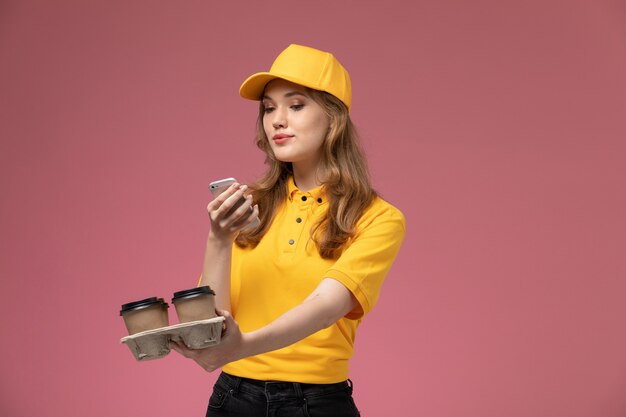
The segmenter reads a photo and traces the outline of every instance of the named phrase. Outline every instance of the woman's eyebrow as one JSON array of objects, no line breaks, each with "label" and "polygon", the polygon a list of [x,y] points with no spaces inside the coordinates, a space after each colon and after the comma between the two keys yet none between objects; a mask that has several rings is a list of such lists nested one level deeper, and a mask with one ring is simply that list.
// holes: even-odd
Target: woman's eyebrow
[{"label": "woman's eyebrow", "polygon": [[[283,96],[286,98],[288,98],[299,95],[306,98],[307,97],[304,93],[297,91],[292,91],[287,93]],[[270,96],[266,95],[264,95],[263,98],[263,100],[273,100]]]}]

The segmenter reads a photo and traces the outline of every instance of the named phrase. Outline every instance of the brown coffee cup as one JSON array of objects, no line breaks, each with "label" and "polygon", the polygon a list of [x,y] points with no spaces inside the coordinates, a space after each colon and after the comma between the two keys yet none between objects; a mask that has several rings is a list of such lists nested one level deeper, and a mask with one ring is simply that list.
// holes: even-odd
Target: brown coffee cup
[{"label": "brown coffee cup", "polygon": [[178,318],[181,323],[210,319],[216,317],[215,306],[215,293],[208,285],[191,289],[175,292],[172,301],[175,307]]},{"label": "brown coffee cup", "polygon": [[167,326],[169,325],[168,314],[167,310],[169,306],[162,298],[152,297],[146,299],[129,303],[123,305],[120,314],[123,318],[128,331],[130,335]]}]

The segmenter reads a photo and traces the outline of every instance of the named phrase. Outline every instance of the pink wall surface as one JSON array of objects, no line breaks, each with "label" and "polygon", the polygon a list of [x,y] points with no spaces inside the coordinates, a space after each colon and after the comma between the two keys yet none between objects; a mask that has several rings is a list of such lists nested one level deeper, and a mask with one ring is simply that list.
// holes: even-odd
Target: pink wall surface
[{"label": "pink wall surface", "polygon": [[171,297],[172,292],[193,286],[199,274],[207,229],[208,181],[229,175],[248,181],[263,172],[263,157],[252,144],[257,104],[238,98],[238,85],[252,72],[268,69],[274,57],[291,42],[333,51],[352,74],[354,91],[353,119],[360,129],[377,189],[407,215],[406,242],[385,284],[380,302],[361,327],[351,373],[357,402],[364,416],[493,417],[624,417],[626,409],[626,3],[616,0],[447,1],[433,0],[265,2],[213,1],[0,1],[0,11],[0,282],[3,343],[0,348],[0,415],[10,417],[71,417],[203,415],[215,377],[174,353],[162,360],[138,364],[119,340],[126,332],[118,313],[122,303],[149,296]]}]

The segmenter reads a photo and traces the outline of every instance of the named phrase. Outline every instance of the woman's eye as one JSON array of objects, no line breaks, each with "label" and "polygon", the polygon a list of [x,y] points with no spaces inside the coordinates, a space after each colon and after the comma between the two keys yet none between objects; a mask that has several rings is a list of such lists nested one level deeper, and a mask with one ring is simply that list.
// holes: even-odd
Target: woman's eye
[{"label": "woman's eye", "polygon": [[301,110],[304,106],[304,104],[299,104],[295,105],[292,105],[291,108],[292,110],[297,111]]},{"label": "woman's eye", "polygon": [[265,107],[264,109],[264,113],[267,114],[267,113],[271,113],[274,109],[273,107]]}]

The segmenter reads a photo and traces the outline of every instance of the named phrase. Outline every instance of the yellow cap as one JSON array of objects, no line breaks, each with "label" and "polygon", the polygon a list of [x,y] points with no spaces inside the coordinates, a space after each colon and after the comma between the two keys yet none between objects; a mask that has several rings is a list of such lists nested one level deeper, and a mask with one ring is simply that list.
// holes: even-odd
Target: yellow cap
[{"label": "yellow cap", "polygon": [[352,95],[350,78],[348,73],[338,60],[330,53],[301,45],[291,44],[276,59],[268,72],[259,72],[247,78],[240,87],[240,95],[244,98],[254,100],[261,100],[264,89],[267,83],[274,79],[279,78],[313,89],[327,92],[338,98],[350,109]]}]

